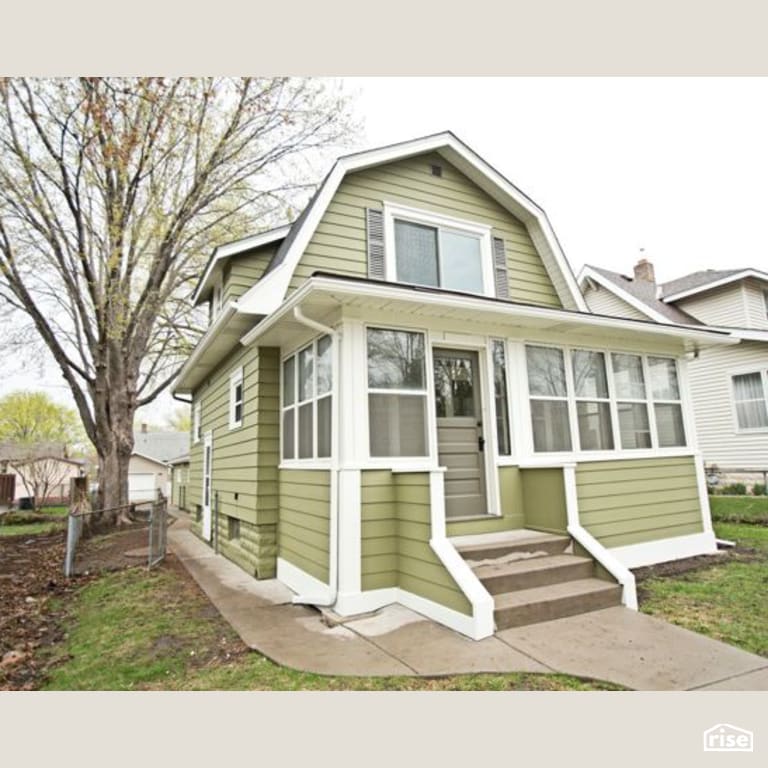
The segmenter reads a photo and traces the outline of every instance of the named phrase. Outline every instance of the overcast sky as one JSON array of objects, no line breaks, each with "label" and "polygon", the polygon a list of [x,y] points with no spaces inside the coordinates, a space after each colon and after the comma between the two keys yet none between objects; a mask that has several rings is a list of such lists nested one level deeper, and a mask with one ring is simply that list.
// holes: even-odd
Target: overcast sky
[{"label": "overcast sky", "polygon": [[[356,149],[369,148],[450,129],[546,210],[575,273],[586,262],[629,274],[642,248],[656,267],[657,280],[664,281],[698,269],[749,266],[768,270],[768,184],[768,79],[602,78],[346,78],[344,87],[354,96],[365,133]],[[0,394],[15,388],[43,388],[61,402],[67,400],[67,391],[56,372],[40,378],[38,370],[28,369],[0,380]],[[146,411],[145,418],[159,422],[176,404],[168,395]]]}]

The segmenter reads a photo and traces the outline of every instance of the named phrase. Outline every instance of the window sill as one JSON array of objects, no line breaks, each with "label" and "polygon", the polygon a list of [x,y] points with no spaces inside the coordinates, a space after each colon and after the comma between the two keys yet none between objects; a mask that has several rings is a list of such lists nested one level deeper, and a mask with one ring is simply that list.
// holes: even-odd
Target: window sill
[{"label": "window sill", "polygon": [[278,466],[279,470],[331,470],[331,461],[324,459],[297,459],[295,460],[283,460]]}]

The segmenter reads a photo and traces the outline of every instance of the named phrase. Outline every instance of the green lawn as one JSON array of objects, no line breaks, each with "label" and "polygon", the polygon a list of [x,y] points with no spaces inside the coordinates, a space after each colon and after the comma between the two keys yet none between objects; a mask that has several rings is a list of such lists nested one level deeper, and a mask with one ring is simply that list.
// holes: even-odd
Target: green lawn
[{"label": "green lawn", "polygon": [[67,641],[53,653],[60,662],[53,667],[46,688],[50,690],[121,690],[152,689],[175,690],[580,690],[619,690],[618,686],[561,675],[519,674],[492,674],[429,678],[394,677],[386,678],[324,676],[300,672],[274,664],[260,654],[247,649],[197,588],[189,584],[189,578],[166,565],[151,573],[139,568],[108,574],[82,588],[70,613]]},{"label": "green lawn", "polygon": [[737,550],[724,562],[676,576],[659,577],[640,582],[641,610],[687,628],[763,656],[768,656],[768,527],[752,524],[714,523],[717,537],[737,542]]},{"label": "green lawn", "polygon": [[732,522],[759,523],[768,524],[768,496],[749,497],[743,496],[720,496],[714,495],[709,497],[712,516],[713,521]]},{"label": "green lawn", "polygon": [[[67,506],[43,507],[39,513],[32,513],[15,511],[7,514],[15,521],[11,524],[3,524],[0,516],[0,536],[31,536],[39,534],[47,534],[65,527],[68,510]],[[51,516],[51,521],[37,521],[39,515]],[[24,517],[34,518],[35,522],[24,522]]]}]

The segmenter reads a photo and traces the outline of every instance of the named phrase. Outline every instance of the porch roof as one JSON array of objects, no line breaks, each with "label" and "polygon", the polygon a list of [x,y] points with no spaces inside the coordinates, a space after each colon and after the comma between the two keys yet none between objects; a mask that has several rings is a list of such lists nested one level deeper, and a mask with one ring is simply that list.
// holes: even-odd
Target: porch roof
[{"label": "porch roof", "polygon": [[460,321],[471,334],[473,326],[492,324],[502,330],[531,330],[605,338],[607,332],[651,344],[674,341],[681,344],[683,352],[693,352],[711,345],[739,343],[728,331],[644,321],[512,302],[507,300],[433,288],[396,284],[380,281],[316,273],[276,311],[252,328],[240,341],[246,345],[256,342],[265,346],[282,346],[294,335],[305,333],[307,328],[294,317],[293,310],[300,306],[303,313],[322,323],[331,323],[339,309],[352,309],[362,314],[373,311],[385,311],[395,313],[401,324],[438,319]]}]

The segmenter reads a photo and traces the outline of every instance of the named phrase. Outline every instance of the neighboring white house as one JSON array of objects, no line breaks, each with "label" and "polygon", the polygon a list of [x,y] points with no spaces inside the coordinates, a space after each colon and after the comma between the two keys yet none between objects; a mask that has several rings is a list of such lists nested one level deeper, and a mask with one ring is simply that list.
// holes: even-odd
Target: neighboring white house
[{"label": "neighboring white house", "polygon": [[738,345],[708,348],[694,353],[688,367],[698,441],[709,471],[717,471],[721,482],[765,482],[768,471],[768,273],[752,268],[698,271],[666,283],[656,283],[653,265],[641,259],[631,277],[586,264],[579,275],[579,285],[591,310],[597,313],[672,324],[709,327],[729,332],[740,341]]},{"label": "neighboring white house", "polygon": [[129,501],[134,502],[148,501],[155,498],[159,489],[166,497],[170,497],[171,490],[169,461],[189,451],[189,434],[185,432],[148,432],[145,424],[142,429],[134,435],[134,449],[129,466]]}]

